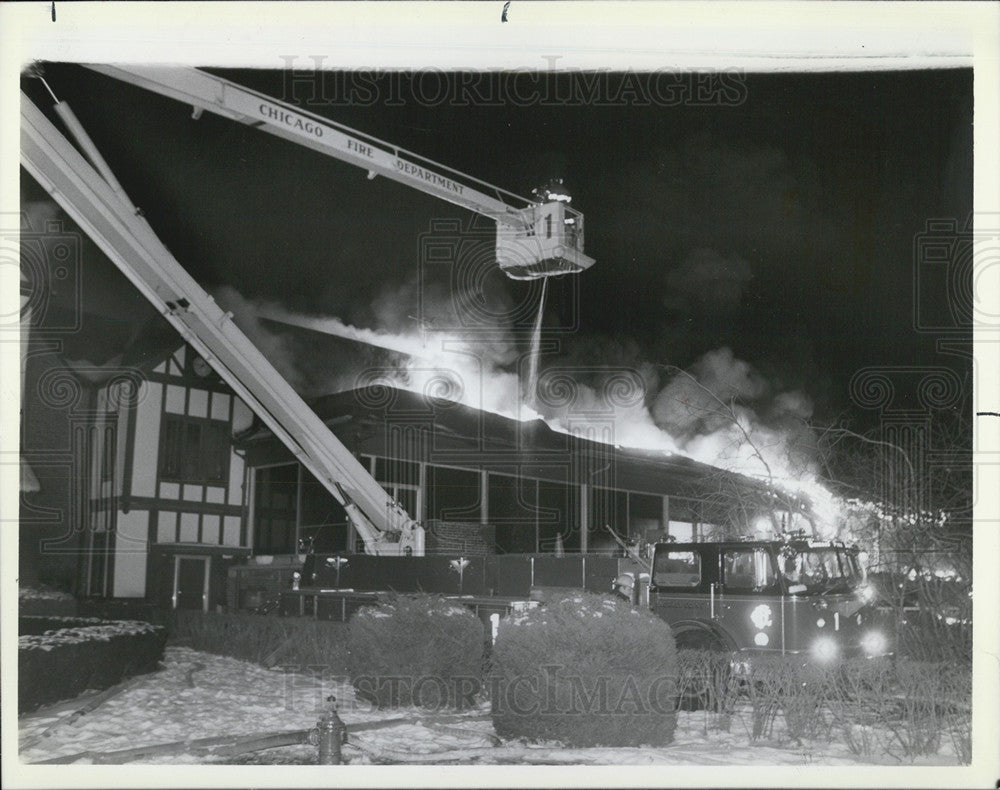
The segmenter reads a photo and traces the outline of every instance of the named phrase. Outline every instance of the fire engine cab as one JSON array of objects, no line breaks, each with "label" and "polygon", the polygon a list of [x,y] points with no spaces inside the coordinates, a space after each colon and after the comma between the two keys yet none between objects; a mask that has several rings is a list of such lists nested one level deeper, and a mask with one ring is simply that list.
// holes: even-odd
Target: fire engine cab
[{"label": "fire engine cab", "polygon": [[743,540],[727,542],[659,543],[654,547],[649,596],[650,609],[673,627],[678,647],[752,653],[800,654],[816,662],[828,662],[840,657],[889,655],[889,624],[872,604],[872,595],[856,550],[840,542],[791,539],[787,540]]}]

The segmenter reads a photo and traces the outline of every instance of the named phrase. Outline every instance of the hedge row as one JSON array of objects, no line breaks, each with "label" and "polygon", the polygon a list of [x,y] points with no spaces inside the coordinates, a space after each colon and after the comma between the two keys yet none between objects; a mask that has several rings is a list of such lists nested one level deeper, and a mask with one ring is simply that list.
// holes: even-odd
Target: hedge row
[{"label": "hedge row", "polygon": [[675,701],[677,672],[675,642],[668,625],[647,610],[636,609],[621,599],[579,592],[553,597],[543,605],[501,620],[492,656],[490,684],[493,726],[500,737],[558,741],[571,747],[663,745],[672,742],[676,723]]},{"label": "hedge row", "polygon": [[37,633],[25,634],[19,637],[19,713],[32,710],[44,705],[76,696],[87,689],[105,689],[131,675],[153,669],[163,656],[166,642],[166,630],[161,627],[134,621],[99,621],[70,619],[70,626]]},{"label": "hedge row", "polygon": [[346,626],[340,623],[293,617],[274,617],[255,615],[247,612],[220,614],[178,610],[173,616],[170,627],[170,640],[194,649],[269,666],[310,667],[312,671],[328,671],[334,674],[346,673]]},{"label": "hedge row", "polygon": [[33,588],[21,587],[19,591],[19,614],[29,616],[33,615],[46,616],[72,616],[77,614],[77,600],[72,596],[63,592],[46,588]]},{"label": "hedge row", "polygon": [[30,616],[21,615],[19,619],[19,636],[41,635],[51,631],[70,628],[79,628],[107,624],[107,620],[101,618],[89,617],[55,616],[48,615]]},{"label": "hedge row", "polygon": [[410,595],[394,597],[376,606],[363,607],[356,612],[349,622],[349,669],[355,689],[359,696],[382,708],[416,705],[435,709],[443,707],[463,708],[472,705],[480,690],[483,668],[485,636],[483,622],[467,608],[435,595]]},{"label": "hedge row", "polygon": [[96,617],[108,620],[137,620],[160,625],[169,625],[171,610],[160,607],[149,601],[138,598],[129,598],[125,599],[113,598],[82,597],[77,600],[77,612],[79,616]]}]

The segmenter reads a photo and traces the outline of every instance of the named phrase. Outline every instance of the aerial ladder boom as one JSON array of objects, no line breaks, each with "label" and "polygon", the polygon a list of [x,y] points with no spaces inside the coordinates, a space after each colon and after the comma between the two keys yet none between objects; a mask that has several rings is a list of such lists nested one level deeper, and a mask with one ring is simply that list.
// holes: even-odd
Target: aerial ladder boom
[{"label": "aerial ladder boom", "polygon": [[421,555],[424,551],[424,530],[395,502],[232,321],[232,313],[224,312],[173,257],[129,199],[64,102],[56,108],[91,161],[85,159],[23,92],[21,98],[21,161],[26,170],[45,188],[72,218],[228,384],[347,511],[369,554]]},{"label": "aerial ladder boom", "polygon": [[191,105],[196,119],[205,110],[262,130],[363,168],[370,178],[380,175],[490,218],[497,222],[496,263],[513,279],[534,279],[584,271],[595,262],[583,252],[584,236],[583,215],[571,208],[565,200],[530,200],[323,117],[194,68],[166,66],[112,65],[84,64],[92,70]]}]

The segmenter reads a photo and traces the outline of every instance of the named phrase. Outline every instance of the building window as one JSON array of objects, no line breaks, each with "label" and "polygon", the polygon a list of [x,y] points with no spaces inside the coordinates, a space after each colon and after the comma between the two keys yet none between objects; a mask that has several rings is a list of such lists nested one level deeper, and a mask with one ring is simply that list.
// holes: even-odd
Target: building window
[{"label": "building window", "polygon": [[392,500],[398,503],[413,520],[421,521],[422,498],[420,494],[420,467],[419,463],[392,458],[376,457],[375,462],[375,469],[374,476]]},{"label": "building window", "polygon": [[190,483],[225,485],[228,480],[231,440],[228,423],[214,420],[185,417],[178,415],[166,414],[163,421],[161,438],[160,479]]},{"label": "building window", "polygon": [[580,551],[580,489],[576,486],[541,479],[538,484],[538,536],[539,552],[554,552],[560,547],[566,551]]},{"label": "building window", "polygon": [[649,542],[655,542],[662,532],[663,526],[663,496],[634,493],[630,493],[628,497],[628,509],[629,523],[628,534],[630,538],[636,539],[640,538]]},{"label": "building window", "polygon": [[378,456],[375,460],[375,477],[383,486],[400,485],[411,487],[418,487],[420,480],[420,472],[418,463],[395,459],[389,459]]},{"label": "building window", "polygon": [[433,520],[479,523],[481,513],[480,474],[474,471],[444,467],[428,466],[426,494],[427,498],[427,518]]},{"label": "building window", "polygon": [[510,553],[531,553],[537,551],[537,480],[516,476],[490,473],[487,499],[489,512],[488,523],[495,528],[495,539],[499,551]]},{"label": "building window", "polygon": [[327,489],[306,468],[301,468],[299,503],[300,507],[298,551],[303,552],[313,551],[329,553],[348,550],[349,521],[346,512]]},{"label": "building window", "polygon": [[298,516],[298,464],[293,463],[278,466],[258,468],[254,472],[254,551],[258,554],[290,554],[296,552],[296,531]]},{"label": "building window", "polygon": [[626,538],[628,534],[628,494],[622,491],[594,486],[590,486],[588,490],[588,551],[600,551],[617,550],[618,544],[608,532],[608,526],[621,538]]}]

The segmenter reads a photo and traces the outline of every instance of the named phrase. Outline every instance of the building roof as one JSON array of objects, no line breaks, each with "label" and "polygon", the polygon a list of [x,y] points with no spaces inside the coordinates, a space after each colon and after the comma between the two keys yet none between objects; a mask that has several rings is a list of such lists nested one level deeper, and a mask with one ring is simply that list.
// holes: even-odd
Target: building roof
[{"label": "building roof", "polygon": [[[753,494],[758,500],[770,491],[763,481],[717,468],[682,456],[615,446],[574,436],[554,430],[542,420],[520,421],[450,401],[382,385],[330,394],[309,402],[319,416],[352,452],[393,457],[406,453],[406,460],[422,460],[435,464],[488,469],[568,482],[584,483],[618,489],[701,499],[727,494]],[[238,439],[247,450],[248,463],[273,463],[287,454],[269,430],[258,422]],[[421,449],[416,449],[416,435],[423,436]]]}]

